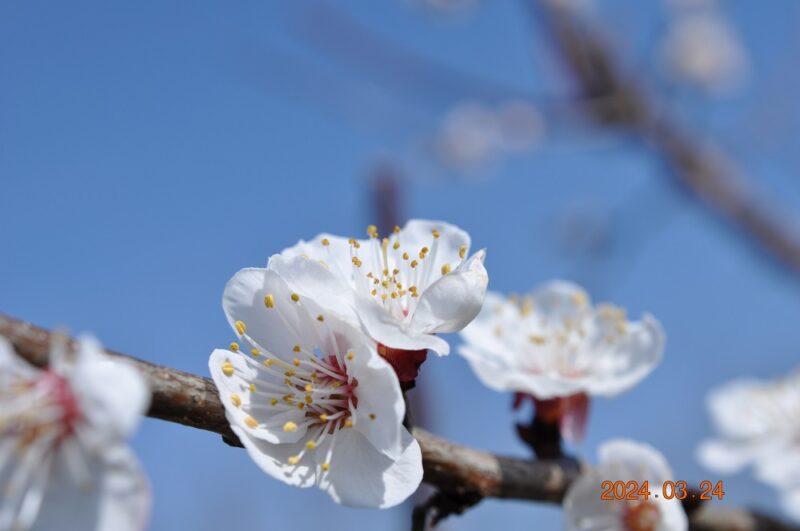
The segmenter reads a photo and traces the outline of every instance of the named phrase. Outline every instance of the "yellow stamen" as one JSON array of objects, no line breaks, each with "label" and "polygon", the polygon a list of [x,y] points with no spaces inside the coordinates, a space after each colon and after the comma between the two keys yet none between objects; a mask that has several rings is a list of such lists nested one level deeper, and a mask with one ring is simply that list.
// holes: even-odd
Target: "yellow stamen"
[{"label": "yellow stamen", "polygon": [[376,238],[379,236],[377,227],[374,225],[368,225],[367,230],[367,235],[371,237]]},{"label": "yellow stamen", "polygon": [[311,384],[307,384],[305,387],[305,391],[308,393],[311,393],[313,390],[313,388]]},{"label": "yellow stamen", "polygon": [[376,418],[376,414],[372,413],[370,413],[369,416],[370,419],[374,421]]},{"label": "yellow stamen", "polygon": [[270,308],[274,308],[275,304],[274,297],[272,294],[269,294],[264,297],[264,302],[266,307],[272,309]]},{"label": "yellow stamen", "polygon": [[438,230],[434,230],[433,229],[432,234],[434,238],[434,239],[438,239],[440,236],[440,232]]},{"label": "yellow stamen", "polygon": [[222,370],[224,375],[227,376],[232,376],[234,372],[234,368],[231,362],[227,361],[222,364]]},{"label": "yellow stamen", "polygon": [[328,471],[330,470],[330,464],[328,463],[324,463],[321,468],[322,468],[322,470],[327,472]]},{"label": "yellow stamen", "polygon": [[234,342],[232,342],[229,346],[230,350],[234,351],[235,352],[239,351],[239,347],[238,343]]},{"label": "yellow stamen", "polygon": [[467,247],[466,245],[462,245],[459,249],[459,257],[462,259],[464,259],[467,251]]},{"label": "yellow stamen", "polygon": [[284,424],[283,429],[284,432],[294,432],[296,431],[298,427],[297,426],[294,422],[290,421],[289,421]]},{"label": "yellow stamen", "polygon": [[230,397],[232,403],[235,407],[239,407],[241,404],[241,398],[236,394],[232,394]]},{"label": "yellow stamen", "polygon": [[251,355],[255,357],[256,357],[260,356],[260,352],[259,349],[255,348],[254,348],[252,349],[251,350]]},{"label": "yellow stamen", "polygon": [[245,422],[249,428],[256,428],[259,424],[257,420],[251,416],[248,415],[245,419]]},{"label": "yellow stamen", "polygon": [[442,275],[446,275],[451,272],[451,267],[450,265],[446,263],[447,264],[442,265],[441,269],[441,273]]},{"label": "yellow stamen", "polygon": [[288,459],[288,464],[293,466],[299,463],[300,457],[295,455],[296,456],[290,456]]},{"label": "yellow stamen", "polygon": [[316,447],[316,443],[313,441],[308,441],[306,444],[306,448],[309,450],[314,450]]},{"label": "yellow stamen", "polygon": [[276,398],[272,398],[270,401],[270,405],[272,406],[276,406],[278,403],[278,399]]},{"label": "yellow stamen", "polygon": [[348,428],[352,428],[353,427],[353,423],[352,419],[349,418],[345,420],[344,425],[344,426]]},{"label": "yellow stamen", "polygon": [[328,420],[328,415],[324,413],[319,416],[320,421],[325,422],[329,421]]},{"label": "yellow stamen", "polygon": [[293,352],[297,353],[301,352],[301,346],[299,345],[295,345],[293,348]]},{"label": "yellow stamen", "polygon": [[324,246],[328,246],[330,243],[328,239],[327,238],[323,238],[321,241],[322,245]]},{"label": "yellow stamen", "polygon": [[295,302],[298,302],[300,298],[298,294],[294,293],[292,293],[291,296],[291,300]]},{"label": "yellow stamen", "polygon": [[324,316],[321,314],[319,314],[316,319],[320,322],[323,322],[324,320]]}]

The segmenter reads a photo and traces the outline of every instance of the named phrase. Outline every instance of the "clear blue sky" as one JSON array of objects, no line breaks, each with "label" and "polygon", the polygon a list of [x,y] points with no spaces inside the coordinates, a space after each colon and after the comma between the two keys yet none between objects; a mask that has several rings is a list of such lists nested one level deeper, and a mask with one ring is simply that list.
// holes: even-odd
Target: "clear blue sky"
[{"label": "clear blue sky", "polygon": [[[310,15],[316,2],[137,2],[42,2],[34,0],[0,4],[0,311],[46,326],[67,325],[73,331],[93,331],[110,348],[204,375],[210,350],[232,340],[219,304],[223,285],[238,268],[264,264],[269,255],[318,231],[360,235],[370,220],[366,173],[379,156],[390,156],[405,167],[404,204],[406,216],[445,219],[471,232],[475,246],[487,247],[491,289],[519,292],[555,276],[584,282],[595,298],[627,306],[632,316],[649,310],[663,322],[669,338],[665,361],[643,384],[621,397],[594,402],[587,440],[574,450],[593,460],[597,445],[610,437],[629,436],[661,447],[681,480],[718,479],[695,463],[692,449],[710,431],[702,399],[708,387],[741,375],[778,376],[795,366],[800,348],[798,281],[773,268],[737,236],[668,184],[660,163],[625,137],[560,127],[539,150],[510,160],[479,179],[444,173],[425,162],[424,141],[449,105],[465,97],[498,98],[506,93],[552,96],[566,85],[539,27],[530,27],[517,1],[489,1],[472,15],[444,21],[398,2],[335,2],[389,42],[487,81],[487,89],[464,85],[446,73],[430,84],[425,78],[387,75],[395,66],[366,50],[351,64],[329,41],[334,21]],[[378,512],[341,508],[319,492],[293,490],[263,475],[240,450],[225,447],[215,435],[147,419],[134,443],[156,490],[153,529],[280,528],[305,529],[408,528],[407,509]],[[788,211],[800,211],[797,163],[796,69],[797,43],[791,36],[799,17],[789,2],[739,2],[725,3],[753,56],[755,83],[741,94],[710,103],[680,92],[674,108],[699,130],[719,136],[757,180],[756,185]],[[514,438],[509,398],[482,387],[461,358],[452,356],[427,362],[423,377],[427,419],[431,430],[472,446],[523,456],[527,450]],[[614,42],[625,49],[625,63],[648,72],[663,10],[632,1],[603,2],[600,20],[614,28]],[[516,502],[486,501],[449,526],[458,529],[559,527],[560,511]],[[607,234],[602,254],[566,251],[558,236],[569,212],[589,212]],[[775,508],[774,494],[743,475],[727,479],[726,500]],[[764,119],[773,128],[756,135]]]}]

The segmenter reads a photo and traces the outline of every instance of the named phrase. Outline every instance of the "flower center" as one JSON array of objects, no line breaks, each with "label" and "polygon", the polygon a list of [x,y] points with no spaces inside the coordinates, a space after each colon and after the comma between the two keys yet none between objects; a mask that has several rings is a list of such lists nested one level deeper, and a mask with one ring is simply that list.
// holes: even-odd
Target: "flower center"
[{"label": "flower center", "polygon": [[[373,224],[367,227],[369,241],[349,240],[352,266],[352,277],[358,291],[372,298],[399,320],[403,320],[413,313],[422,291],[440,275],[446,275],[459,264],[443,264],[435,271],[440,234],[439,230],[432,230],[430,244],[415,248],[402,242],[400,228],[396,226],[389,237],[380,238],[377,229]],[[459,251],[461,261],[465,258],[467,250],[466,246],[462,246]],[[327,240],[323,240],[323,246],[329,246]]]},{"label": "flower center", "polygon": [[655,531],[660,517],[660,513],[659,508],[652,502],[644,501],[624,505],[622,515],[622,522],[625,531]]}]

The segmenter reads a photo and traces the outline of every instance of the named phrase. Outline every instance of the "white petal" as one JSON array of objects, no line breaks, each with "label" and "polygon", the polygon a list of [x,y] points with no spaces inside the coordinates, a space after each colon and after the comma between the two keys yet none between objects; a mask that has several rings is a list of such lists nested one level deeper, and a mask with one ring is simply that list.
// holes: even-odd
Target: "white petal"
[{"label": "white petal", "polygon": [[[304,345],[308,341],[304,336],[304,321],[298,315],[300,306],[291,299],[292,292],[281,277],[275,272],[264,269],[248,268],[239,271],[227,284],[223,296],[223,307],[229,323],[236,332],[238,320],[246,325],[246,333],[258,343],[259,348],[283,359],[293,359],[293,346],[299,344]],[[264,300],[269,297],[275,307],[268,308]]]},{"label": "white petal", "polygon": [[[324,232],[308,242],[301,240],[295,246],[285,249],[278,255],[287,260],[297,257],[306,257],[314,261],[322,263],[345,284],[352,285],[352,267],[350,251],[350,245],[347,238],[331,235]],[[274,265],[275,255],[269,259],[268,269],[272,269]],[[328,245],[322,244],[327,239]]]},{"label": "white petal", "polygon": [[662,497],[653,499],[658,506],[661,514],[661,518],[657,526],[657,531],[684,531],[689,528],[689,524],[687,515],[680,501],[674,498],[668,500]]},{"label": "white petal", "polygon": [[774,442],[768,450],[756,457],[755,475],[760,481],[779,488],[788,488],[800,486],[800,452],[796,447],[796,441],[789,440],[781,444]]},{"label": "white petal", "polygon": [[402,425],[405,412],[405,405],[394,369],[378,354],[374,347],[362,343],[362,347],[353,347],[353,360],[347,362],[348,372],[357,379],[359,383],[356,392],[358,403],[356,411],[354,428],[362,433],[376,449],[390,458],[397,459],[403,451],[401,432],[406,430]]},{"label": "white petal", "polygon": [[707,405],[715,426],[720,433],[730,438],[749,438],[762,437],[782,431],[785,420],[780,404],[778,385],[771,382],[765,382],[753,379],[743,379],[730,382],[713,390],[708,396]]},{"label": "white petal", "polygon": [[[305,436],[306,426],[302,423],[306,412],[293,408],[277,413],[266,407],[266,399],[262,398],[260,406],[252,401],[250,395],[250,385],[253,384],[257,390],[261,384],[269,382],[243,354],[216,348],[209,357],[209,369],[213,380],[218,389],[228,420],[234,427],[238,427],[255,439],[260,439],[273,443],[285,443],[294,442]],[[282,429],[283,424],[290,421],[298,425],[297,431],[287,432]],[[234,369],[231,375],[225,374],[223,367],[226,363],[230,363]],[[259,424],[255,427],[248,426],[247,419],[252,416]],[[235,393],[241,402],[237,407],[231,398]],[[268,421],[270,426],[264,426]]]},{"label": "white petal", "polygon": [[745,441],[740,442],[716,439],[703,441],[698,447],[696,456],[699,462],[705,467],[723,474],[732,474],[737,472],[752,463],[757,456],[762,453],[762,449],[756,444],[749,443]]},{"label": "white petal", "polygon": [[629,478],[645,479],[654,484],[660,484],[673,479],[673,474],[665,457],[657,450],[649,445],[626,439],[616,439],[607,442],[598,449],[600,467],[605,471],[613,469],[619,471],[620,479]]},{"label": "white petal", "polygon": [[57,529],[67,531],[141,531],[147,528],[151,504],[151,490],[138,462],[132,452],[122,444],[109,446],[101,455],[85,453],[83,458],[90,474],[90,483],[80,485],[76,484],[67,464],[65,456],[61,451],[56,459],[41,508],[33,529],[42,530]]},{"label": "white petal", "polygon": [[449,354],[449,344],[443,339],[431,334],[417,333],[409,329],[371,299],[359,295],[356,299],[356,310],[364,328],[370,336],[376,341],[392,348],[406,350],[415,350],[430,349],[440,355]]},{"label": "white petal", "polygon": [[304,256],[297,256],[290,258],[283,255],[274,255],[269,262],[268,269],[276,272],[284,279],[291,289],[301,295],[312,299],[327,312],[331,312],[353,326],[359,326],[359,321],[354,309],[354,293],[351,282],[347,281],[329,265],[324,265],[317,260]]},{"label": "white petal", "polygon": [[411,249],[412,254],[417,254],[422,247],[433,248],[433,230],[439,231],[439,237],[436,242],[436,254],[430,267],[434,273],[439,272],[444,264],[448,264],[454,268],[462,261],[461,255],[468,253],[471,243],[468,233],[454,225],[440,221],[414,219],[407,222],[400,232],[399,237],[403,249]]},{"label": "white petal", "polygon": [[288,465],[288,459],[303,450],[305,444],[304,440],[293,443],[275,444],[259,439],[254,438],[238,426],[232,424],[232,429],[243,444],[248,454],[262,470],[271,476],[287,484],[298,487],[306,488],[314,485],[316,476],[315,467],[315,462],[311,459],[306,458],[296,465]]},{"label": "white petal", "polygon": [[135,366],[121,358],[108,356],[97,341],[90,337],[82,337],[79,341],[75,364],[69,376],[72,389],[81,404],[81,410],[91,423],[101,429],[113,429],[113,435],[123,439],[133,433],[150,403],[150,391],[145,379]]},{"label": "white petal", "polygon": [[17,355],[12,346],[4,337],[0,336],[0,384],[4,383],[4,378],[11,377],[19,377],[27,379],[35,379],[41,371],[26,362],[27,361]]},{"label": "white petal", "polygon": [[440,278],[422,292],[420,299],[412,317],[411,328],[420,333],[446,333],[459,331],[472,321],[478,314],[483,304],[488,282],[488,275],[483,264],[486,252],[481,250],[465,261],[456,269]]},{"label": "white petal", "polygon": [[628,323],[624,338],[609,345],[596,347],[597,358],[591,372],[585,379],[585,387],[591,395],[612,396],[632,388],[652,372],[661,361],[665,342],[665,335],[659,322],[647,313],[640,322]]},{"label": "white petal", "polygon": [[356,507],[386,508],[394,506],[404,501],[415,492],[421,482],[423,473],[420,447],[416,440],[403,428],[402,433],[402,453],[398,459],[392,460],[376,450],[363,434],[356,430],[345,429],[337,433],[337,438],[326,483],[327,491],[335,501],[344,505]]},{"label": "white petal", "polygon": [[553,280],[542,285],[534,290],[532,294],[535,304],[536,313],[548,320],[557,321],[562,321],[566,318],[576,318],[590,303],[590,299],[587,293],[579,286],[571,282],[560,280]]}]

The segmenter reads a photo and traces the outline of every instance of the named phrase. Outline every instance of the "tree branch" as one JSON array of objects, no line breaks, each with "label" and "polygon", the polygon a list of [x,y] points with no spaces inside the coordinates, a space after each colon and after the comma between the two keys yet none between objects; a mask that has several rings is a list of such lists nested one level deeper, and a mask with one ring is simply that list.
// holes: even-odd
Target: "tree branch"
[{"label": "tree branch", "polygon": [[529,7],[536,5],[557,48],[581,91],[584,112],[596,123],[626,128],[648,144],[669,165],[674,182],[766,252],[778,264],[795,274],[800,274],[800,234],[781,218],[748,187],[741,171],[718,147],[698,138],[662,112],[666,106],[654,99],[620,71],[617,58],[599,35],[580,20],[567,1],[556,0],[523,0]]},{"label": "tree branch", "polygon": [[[425,481],[439,490],[443,496],[468,506],[488,497],[556,503],[561,502],[568,486],[580,473],[578,463],[571,459],[541,460],[534,461],[494,455],[450,442],[419,428],[414,428],[413,433],[422,448]],[[210,379],[148,362],[108,350],[109,355],[121,357],[134,364],[146,376],[151,388],[152,398],[148,416],[220,434],[230,444],[237,445],[238,439],[230,428],[215,386]],[[0,335],[10,341],[17,354],[36,366],[46,366],[48,359],[52,333],[46,329],[0,314]],[[692,521],[702,522],[703,530],[736,529],[742,531],[769,529],[799,530],[794,527],[763,527],[762,524],[777,525],[777,521],[756,513],[741,511],[712,512],[700,510],[692,513]],[[702,521],[693,515],[703,515]],[[738,527],[729,527],[733,521]]]}]

